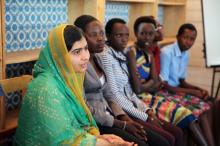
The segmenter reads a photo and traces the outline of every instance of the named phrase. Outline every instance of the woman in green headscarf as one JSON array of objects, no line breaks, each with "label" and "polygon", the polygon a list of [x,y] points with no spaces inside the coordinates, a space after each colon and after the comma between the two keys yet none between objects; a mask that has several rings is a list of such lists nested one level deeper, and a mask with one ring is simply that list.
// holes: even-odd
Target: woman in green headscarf
[{"label": "woman in green headscarf", "polygon": [[129,146],[132,143],[128,143],[113,135],[106,135],[100,136],[95,122],[83,99],[83,87],[84,73],[87,68],[88,61],[90,56],[88,50],[87,43],[81,31],[77,27],[70,25],[60,25],[52,30],[49,34],[46,46],[42,50],[40,54],[39,59],[35,65],[33,74],[34,78],[29,85],[23,103],[19,116],[18,126],[15,137],[14,145],[25,146],[57,146],[55,145],[63,146],[76,145],[85,146],[102,145],[111,146],[112,144]]}]

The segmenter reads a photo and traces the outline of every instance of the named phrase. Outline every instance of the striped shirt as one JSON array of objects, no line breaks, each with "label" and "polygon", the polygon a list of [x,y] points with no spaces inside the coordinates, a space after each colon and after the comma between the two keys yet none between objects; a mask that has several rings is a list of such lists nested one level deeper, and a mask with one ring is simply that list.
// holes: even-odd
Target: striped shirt
[{"label": "striped shirt", "polygon": [[103,64],[104,68],[106,71],[106,75],[109,82],[110,88],[112,91],[114,95],[114,99],[123,109],[126,112],[131,116],[138,119],[145,121],[147,120],[148,116],[146,112],[148,109],[144,103],[137,96],[133,91],[130,84],[129,79],[129,75],[127,65],[126,58],[124,54],[115,50],[108,46],[106,46],[104,51],[101,53],[99,55]]}]

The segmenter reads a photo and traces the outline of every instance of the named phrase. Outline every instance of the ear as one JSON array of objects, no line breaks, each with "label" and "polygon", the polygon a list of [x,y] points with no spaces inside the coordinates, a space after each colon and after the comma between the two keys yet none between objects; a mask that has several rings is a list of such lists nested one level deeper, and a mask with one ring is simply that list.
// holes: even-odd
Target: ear
[{"label": "ear", "polygon": [[136,32],[134,32],[136,38],[138,35],[138,33]]},{"label": "ear", "polygon": [[108,40],[109,40],[111,35],[110,34],[106,34],[107,41]]},{"label": "ear", "polygon": [[177,34],[176,37],[177,40],[181,37]]}]

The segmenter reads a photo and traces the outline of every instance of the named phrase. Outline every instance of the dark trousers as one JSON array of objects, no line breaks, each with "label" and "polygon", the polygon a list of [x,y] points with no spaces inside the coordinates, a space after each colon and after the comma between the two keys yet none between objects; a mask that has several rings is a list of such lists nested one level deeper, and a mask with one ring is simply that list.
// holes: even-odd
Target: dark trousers
[{"label": "dark trousers", "polygon": [[141,140],[140,140],[131,134],[130,134],[127,132],[121,129],[113,127],[107,127],[98,125],[99,129],[101,134],[114,134],[122,138],[127,141],[136,143],[137,144],[139,145],[137,146],[170,146],[169,142],[166,139],[155,132],[149,129],[145,129],[145,130],[147,134],[147,143]]},{"label": "dark trousers", "polygon": [[220,129],[219,131],[220,127],[220,113],[219,115],[220,109],[220,100],[219,100],[215,101],[215,102],[213,106],[213,127],[215,142],[216,146],[220,146]]},{"label": "dark trousers", "polygon": [[139,145],[137,146],[150,146],[144,141],[140,140],[134,136],[123,130],[118,128],[113,127],[109,127],[103,126],[98,125],[100,133],[103,134],[113,134],[118,136],[125,140],[130,142],[134,142],[134,143]]},{"label": "dark trousers", "polygon": [[147,129],[149,129],[153,131],[159,135],[161,135],[163,137],[169,142],[170,146],[181,146],[185,145],[183,143],[183,131],[179,128],[175,126],[172,125],[172,124],[165,122],[164,123],[162,126],[162,128],[158,127],[155,126],[150,123],[135,119],[133,119],[142,125]]}]

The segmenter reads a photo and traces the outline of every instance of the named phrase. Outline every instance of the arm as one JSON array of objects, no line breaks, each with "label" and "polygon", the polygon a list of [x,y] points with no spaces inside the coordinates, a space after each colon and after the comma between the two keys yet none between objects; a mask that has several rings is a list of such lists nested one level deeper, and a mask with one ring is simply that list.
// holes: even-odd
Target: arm
[{"label": "arm", "polygon": [[162,50],[160,56],[160,75],[159,75],[162,81],[163,81],[167,82],[169,79],[170,71],[171,59],[171,55],[167,53]]},{"label": "arm", "polygon": [[183,53],[185,54],[183,57],[183,61],[181,62],[182,70],[181,75],[179,80],[180,84],[179,86],[183,88],[189,89],[193,90],[193,93],[190,93],[193,95],[204,98],[204,99],[208,98],[209,94],[208,96],[208,91],[205,90],[194,85],[187,83],[185,79],[187,74],[187,69],[189,61],[189,53],[187,52]]},{"label": "arm", "polygon": [[178,93],[179,92],[187,92],[187,90],[183,88],[177,87],[172,86],[168,84],[168,82],[170,74],[170,68],[172,56],[171,54],[166,52],[167,51],[162,50],[160,56],[160,62],[161,66],[160,75],[161,79],[163,82],[164,87],[169,91]]},{"label": "arm", "polygon": [[203,97],[203,95],[201,91],[199,90],[194,89],[190,88],[186,88],[184,87],[185,85],[182,86],[181,84],[179,87],[175,87],[170,85],[165,81],[164,80],[163,84],[165,88],[169,91],[177,93],[184,93],[192,95],[199,97]]},{"label": "arm", "polygon": [[118,136],[111,134],[105,134],[103,135],[99,135],[97,138],[96,146],[136,146],[138,145],[133,143],[135,142],[129,142],[125,141],[121,138]]},{"label": "arm", "polygon": [[126,114],[120,106],[112,99],[108,100],[107,99],[108,104],[112,111],[115,117],[122,116],[126,115]]},{"label": "arm", "polygon": [[201,88],[194,85],[188,83],[188,81],[187,83],[185,79],[180,79],[180,87],[184,88],[193,89],[200,90],[204,90],[202,89]]},{"label": "arm", "polygon": [[150,92],[154,92],[159,90],[160,89],[162,84],[161,85],[161,80],[159,78],[158,73],[157,75],[156,64],[155,59],[152,53],[150,51],[149,53],[151,65],[150,71],[151,79],[153,79],[154,83],[152,87],[151,88]]},{"label": "arm", "polygon": [[114,95],[114,99],[122,108],[125,111],[130,115],[136,118],[140,119],[144,121],[146,121],[148,116],[145,112],[146,111],[141,111],[136,108],[131,101],[126,98],[128,97],[124,97],[124,95],[119,91],[119,87],[117,86],[116,81],[114,76],[114,72],[113,68],[112,63],[111,61],[115,60],[113,56],[110,54],[102,54],[101,58],[102,60],[102,62],[107,74],[106,73],[110,87]]},{"label": "arm", "polygon": [[113,112],[116,117],[114,120],[114,127],[116,127],[126,131],[131,134],[142,140],[146,140],[147,139],[146,137],[146,133],[144,131],[142,126],[136,123],[131,119],[130,118],[128,115],[123,112],[123,114],[120,112],[118,111],[123,111],[119,106],[118,104],[111,100],[107,102],[109,103],[109,105],[111,108]]},{"label": "arm", "polygon": [[114,116],[116,117],[121,116],[125,116],[126,114],[123,110],[114,100],[114,95],[110,89],[109,82],[108,84],[108,80],[107,80],[103,88],[103,95],[108,104],[111,109]]},{"label": "arm", "polygon": [[204,99],[208,98],[209,94],[208,91],[197,86],[190,84],[185,81],[185,79],[180,79],[180,85],[181,87],[194,90],[194,92],[199,92],[199,90],[202,95],[198,95],[199,97],[203,97]]},{"label": "arm", "polygon": [[142,83],[140,79],[138,78],[137,74],[136,61],[134,52],[135,51],[131,50],[136,48],[132,48],[127,54],[128,65],[129,73],[130,71],[131,81],[132,88],[133,88],[135,93],[138,94],[149,91],[152,86],[153,86],[154,82],[153,80],[150,80],[146,82]]},{"label": "arm", "polygon": [[[112,127],[114,123],[114,117],[111,115],[106,113],[106,109],[105,111],[104,106],[102,106],[103,102],[98,101],[94,100],[95,101],[87,101],[87,104],[96,122],[102,126]],[[95,96],[94,98],[96,98]]]},{"label": "arm", "polygon": [[180,74],[181,75],[180,78],[183,78],[179,80],[180,84],[178,87],[176,87],[169,85],[167,81],[169,80],[170,72],[170,67],[172,56],[171,54],[166,52],[167,51],[162,51],[161,54],[160,58],[161,60],[161,71],[160,76],[164,82],[164,87],[169,91],[179,93],[184,93],[194,95],[200,97],[202,97],[201,91],[190,88],[184,88],[187,87],[187,84],[184,83],[184,80],[186,76],[187,70],[188,61],[189,56],[186,54],[183,59],[185,60],[181,62],[181,66],[182,68]]},{"label": "arm", "polygon": [[167,81],[163,81],[163,83],[162,83],[165,89],[166,88],[168,91],[178,93],[180,94],[183,93],[194,95],[200,97],[202,97],[202,95],[200,91],[198,90],[187,88],[186,88],[182,86],[177,86],[179,87],[172,86],[167,83]]},{"label": "arm", "polygon": [[150,73],[152,79],[156,82],[159,80],[156,69],[155,59],[152,53],[150,51],[149,53],[151,65],[150,71],[151,75]]}]

